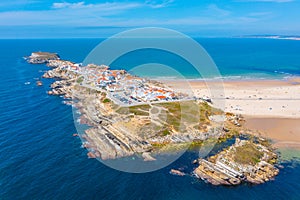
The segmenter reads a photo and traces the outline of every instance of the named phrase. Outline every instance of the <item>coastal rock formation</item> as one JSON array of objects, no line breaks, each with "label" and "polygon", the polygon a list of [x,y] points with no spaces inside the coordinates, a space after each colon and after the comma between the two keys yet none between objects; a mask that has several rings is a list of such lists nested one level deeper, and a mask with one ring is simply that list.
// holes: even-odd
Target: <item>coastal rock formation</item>
[{"label": "coastal rock formation", "polygon": [[66,98],[72,98],[72,94],[73,82],[72,82],[68,80],[60,80],[62,81],[57,81],[51,84],[51,86],[52,90],[48,91],[48,94],[51,95],[63,95],[65,99]]},{"label": "coastal rock formation", "polygon": [[40,81],[37,81],[36,84],[38,86],[42,86],[44,84]]},{"label": "coastal rock formation", "polygon": [[253,141],[236,139],[236,143],[228,149],[222,151],[216,155],[211,157],[207,160],[203,159],[199,159],[199,166],[194,170],[194,174],[198,177],[214,185],[237,185],[243,182],[247,182],[255,184],[260,184],[270,180],[275,177],[279,173],[279,169],[274,166],[274,162],[276,162],[277,156],[272,150],[261,144],[252,142]]},{"label": "coastal rock formation", "polygon": [[153,161],[157,159],[153,158],[149,152],[145,152],[143,153],[142,154],[143,159],[144,157],[144,161]]},{"label": "coastal rock formation", "polygon": [[181,172],[180,170],[172,169],[171,169],[169,173],[173,175],[181,176],[185,176],[185,173]]},{"label": "coastal rock formation", "polygon": [[25,58],[29,63],[34,64],[40,64],[47,63],[51,60],[56,60],[60,59],[59,55],[56,53],[40,52],[33,52],[31,55]]}]

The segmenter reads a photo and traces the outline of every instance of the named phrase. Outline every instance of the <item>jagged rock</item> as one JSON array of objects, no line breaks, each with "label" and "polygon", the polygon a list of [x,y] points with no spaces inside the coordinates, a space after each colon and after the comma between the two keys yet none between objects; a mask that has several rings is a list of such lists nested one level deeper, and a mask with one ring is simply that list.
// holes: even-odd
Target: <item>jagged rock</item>
[{"label": "jagged rock", "polygon": [[152,157],[150,153],[146,152],[142,153],[142,155],[143,159],[144,157],[144,161],[155,161],[156,159]]},{"label": "jagged rock", "polygon": [[40,81],[37,81],[36,84],[38,86],[42,86],[44,84]]},{"label": "jagged rock", "polygon": [[184,173],[180,171],[175,169],[171,169],[170,172],[170,174],[180,176],[185,176],[185,173]]},{"label": "jagged rock", "polygon": [[88,152],[87,155],[89,158],[96,158],[96,155],[94,153],[90,152]]}]

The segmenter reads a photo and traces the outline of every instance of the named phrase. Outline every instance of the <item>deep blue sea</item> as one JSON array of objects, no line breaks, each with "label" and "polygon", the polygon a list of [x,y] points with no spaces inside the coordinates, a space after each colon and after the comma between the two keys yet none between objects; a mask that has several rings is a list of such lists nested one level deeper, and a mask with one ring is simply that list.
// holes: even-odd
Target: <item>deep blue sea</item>
[{"label": "deep blue sea", "polygon": [[[81,147],[81,140],[71,134],[76,133],[71,106],[63,105],[61,97],[49,96],[46,93],[52,80],[43,80],[44,85],[40,88],[35,85],[35,78],[39,78],[48,67],[41,65],[31,65],[26,63],[22,57],[28,55],[34,51],[44,51],[57,52],[64,59],[82,63],[86,55],[102,40],[97,39],[41,40],[0,40],[0,183],[0,199],[123,199],[243,199],[300,199],[300,164],[298,160],[282,162],[284,167],[274,181],[255,186],[245,185],[234,187],[215,187],[189,176],[181,177],[173,176],[168,173],[171,168],[183,167],[188,171],[191,167],[189,163],[195,158],[195,153],[187,152],[178,160],[166,168],[154,172],[143,174],[133,174],[116,171],[93,159],[88,159],[86,155],[87,151]],[[300,75],[300,41],[261,39],[236,39],[232,38],[220,39],[199,39],[199,41],[212,57],[219,68],[222,75],[235,78],[282,78],[289,76]],[[153,52],[146,56],[139,51],[140,55],[115,62],[113,67],[129,68],[151,57],[153,63],[158,61]],[[191,71],[187,70],[184,61],[174,59],[169,63],[169,55],[159,56],[167,64],[173,65],[187,77],[196,78]],[[24,84],[28,81],[32,84]]]}]

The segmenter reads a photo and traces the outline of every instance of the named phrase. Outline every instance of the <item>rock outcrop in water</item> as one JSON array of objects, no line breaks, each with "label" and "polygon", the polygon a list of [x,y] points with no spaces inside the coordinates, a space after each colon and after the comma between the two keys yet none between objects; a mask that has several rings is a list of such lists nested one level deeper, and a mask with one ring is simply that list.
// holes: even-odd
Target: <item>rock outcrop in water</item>
[{"label": "rock outcrop in water", "polygon": [[198,177],[209,182],[214,185],[237,185],[243,182],[247,182],[255,184],[260,184],[268,181],[275,177],[279,173],[279,169],[277,169],[274,165],[277,159],[277,155],[270,149],[263,145],[259,143],[255,143],[248,140],[244,140],[236,139],[235,143],[227,149],[222,151],[216,155],[211,157],[207,160],[203,159],[199,159],[199,166],[194,170],[194,174]]},{"label": "rock outcrop in water", "polygon": [[34,64],[42,64],[47,63],[51,60],[59,60],[60,58],[58,54],[57,53],[41,52],[33,52],[30,56],[26,57],[26,59],[29,63]]}]

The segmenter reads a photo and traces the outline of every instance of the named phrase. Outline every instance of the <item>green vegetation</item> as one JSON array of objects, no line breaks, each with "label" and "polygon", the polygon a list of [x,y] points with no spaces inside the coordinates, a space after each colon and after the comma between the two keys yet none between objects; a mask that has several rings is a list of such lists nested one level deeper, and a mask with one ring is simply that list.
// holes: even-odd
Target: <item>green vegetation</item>
[{"label": "green vegetation", "polygon": [[201,104],[200,102],[200,122],[202,123],[209,124],[210,122],[210,121],[208,117],[211,115],[220,115],[225,113],[222,110],[215,108],[211,106],[206,102],[202,102]]},{"label": "green vegetation", "polygon": [[139,106],[125,107],[121,107],[116,110],[117,113],[122,114],[129,114],[134,113],[132,114],[143,116],[147,116],[149,115],[149,111],[150,107],[149,105],[141,105]]},{"label": "green vegetation", "polygon": [[167,129],[163,129],[165,130],[160,131],[160,135],[166,136],[170,134],[170,131]]},{"label": "green vegetation", "polygon": [[140,110],[149,111],[150,107],[150,105],[141,105],[137,106],[133,106],[129,107],[131,110]]},{"label": "green vegetation", "polygon": [[114,109],[118,109],[115,111],[119,114],[129,114],[128,108],[124,107],[118,108],[119,107],[115,104],[112,104],[112,108]]},{"label": "green vegetation", "polygon": [[[208,116],[212,115],[223,114],[221,110],[213,108],[205,102],[201,103],[197,103],[196,101],[183,101],[181,102],[171,102],[155,104],[155,107],[160,107],[163,111],[158,116],[163,124],[162,129],[160,129],[164,131],[159,131],[159,135],[165,135],[170,134],[173,130],[178,132],[182,132],[186,131],[186,127],[190,125],[200,128],[200,122],[207,124],[211,123]],[[140,105],[136,106],[116,108],[116,112],[120,114],[134,114],[140,116],[149,116],[150,105]],[[159,108],[154,108],[157,110]]]},{"label": "green vegetation", "polygon": [[184,143],[174,143],[176,144],[170,143],[157,144],[155,143],[151,145],[153,146],[155,150],[153,151],[157,152],[172,153],[172,154],[187,150],[190,146],[191,143],[188,142]]},{"label": "green vegetation", "polygon": [[227,124],[225,128],[227,130],[226,133],[226,134],[220,136],[219,139],[219,143],[223,142],[230,138],[232,138],[236,136],[239,136],[242,129],[234,126],[235,125],[229,124],[227,123],[229,122],[226,122]]},{"label": "green vegetation", "polygon": [[106,97],[103,101],[103,103],[107,103],[111,102],[111,100],[107,98]]},{"label": "green vegetation", "polygon": [[234,156],[235,163],[236,162],[242,164],[249,164],[254,165],[259,162],[263,155],[263,153],[259,151],[254,143],[251,142],[236,148],[236,152]]},{"label": "green vegetation", "polygon": [[195,150],[199,151],[199,147],[201,147],[202,146],[204,142],[202,140],[200,141],[201,140],[198,141],[194,140],[196,141],[192,141],[190,144],[189,148],[187,149],[191,150]]},{"label": "green vegetation", "polygon": [[[150,137],[155,135],[164,136],[170,135],[174,132],[186,132],[188,127],[193,127],[196,129],[201,130],[203,123],[200,122],[206,121],[205,125],[206,124],[210,124],[209,116],[212,115],[224,114],[221,110],[213,108],[205,102],[197,103],[199,102],[193,101],[170,102],[154,104],[153,106],[147,105],[141,105],[126,107],[119,107],[111,101],[112,109],[114,109],[116,113],[124,115],[132,116],[151,116],[150,110],[155,112],[151,114],[158,114],[156,123],[144,124],[141,131],[146,134],[143,134],[145,138]],[[104,97],[103,101],[106,101]]]},{"label": "green vegetation", "polygon": [[79,84],[83,82],[84,78],[82,76],[78,78],[76,82]]},{"label": "green vegetation", "polygon": [[134,114],[137,115],[143,116],[147,116],[150,114],[148,112],[141,109],[129,109],[129,112]]},{"label": "green vegetation", "polygon": [[181,106],[179,102],[173,102],[169,103],[165,103],[159,104],[157,105],[160,106],[166,109],[166,113],[162,116],[159,118],[163,118],[166,114],[166,119],[165,123],[170,127],[171,127],[176,131],[180,131],[181,117]]},{"label": "green vegetation", "polygon": [[[166,124],[173,128],[176,131],[181,132],[185,131],[185,127],[184,124],[188,124],[197,123],[199,122],[199,108],[197,102],[193,101],[184,101],[180,102],[174,102],[157,104],[155,105],[163,107],[166,112],[167,117],[166,120]],[[166,115],[164,113],[164,115],[160,117],[162,118]]]}]

